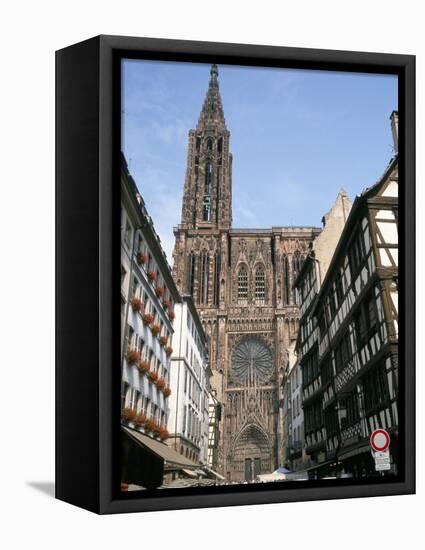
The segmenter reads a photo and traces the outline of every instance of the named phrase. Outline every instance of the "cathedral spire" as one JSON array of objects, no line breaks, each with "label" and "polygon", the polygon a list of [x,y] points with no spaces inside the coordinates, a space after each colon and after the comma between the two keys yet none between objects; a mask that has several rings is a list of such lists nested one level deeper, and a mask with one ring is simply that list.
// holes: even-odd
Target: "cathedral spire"
[{"label": "cathedral spire", "polygon": [[202,130],[209,128],[211,129],[215,128],[224,129],[226,128],[224,115],[219,88],[218,75],[218,68],[216,64],[212,64],[210,71],[210,79],[208,89],[200,115],[198,122],[197,129]]}]

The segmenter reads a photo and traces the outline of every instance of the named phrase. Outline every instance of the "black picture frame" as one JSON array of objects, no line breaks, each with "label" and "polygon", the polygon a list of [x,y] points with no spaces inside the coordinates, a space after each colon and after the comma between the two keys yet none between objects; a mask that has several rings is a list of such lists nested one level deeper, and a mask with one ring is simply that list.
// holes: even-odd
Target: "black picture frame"
[{"label": "black picture frame", "polygon": [[[56,52],[56,497],[99,514],[282,502],[409,494],[415,493],[415,123],[415,56],[339,51],[112,36],[99,36]],[[401,194],[400,199],[400,240],[402,244],[400,266],[400,435],[404,458],[400,465],[400,473],[394,482],[379,483],[378,479],[318,481],[313,482],[224,487],[152,492],[121,495],[118,486],[117,466],[119,459],[119,399],[114,399],[114,391],[119,395],[120,374],[113,364],[119,350],[118,336],[119,306],[113,292],[119,277],[117,270],[118,239],[116,205],[119,199],[119,165],[120,82],[117,76],[122,57],[222,63],[242,65],[318,69],[323,70],[397,74],[399,84],[399,146]]]}]

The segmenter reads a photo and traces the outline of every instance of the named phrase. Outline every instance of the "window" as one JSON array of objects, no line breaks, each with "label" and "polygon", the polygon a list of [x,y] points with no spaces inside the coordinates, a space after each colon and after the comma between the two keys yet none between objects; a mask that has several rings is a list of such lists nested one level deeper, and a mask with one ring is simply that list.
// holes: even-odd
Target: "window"
[{"label": "window", "polygon": [[196,259],[195,255],[192,251],[189,255],[188,262],[188,291],[193,297],[194,289],[195,273]]},{"label": "window", "polygon": [[126,220],[124,236],[124,241],[128,249],[129,248],[131,247],[131,237],[132,231],[131,226],[128,220],[129,219]]},{"label": "window", "polygon": [[124,381],[121,387],[121,405],[122,409],[128,407],[129,397],[130,387],[128,383]]},{"label": "window", "polygon": [[348,330],[341,340],[339,344],[335,349],[334,353],[335,363],[336,372],[338,373],[342,371],[352,359],[352,349],[350,335]]},{"label": "window", "polygon": [[205,195],[203,199],[203,221],[207,221],[207,222],[211,221],[211,198],[209,195]]},{"label": "window", "polygon": [[325,410],[324,414],[325,420],[326,432],[328,437],[332,437],[338,433],[338,428],[339,428],[337,411],[335,406],[330,406]]},{"label": "window", "polygon": [[123,286],[125,279],[127,271],[126,270],[124,267],[124,266],[121,265],[121,286]]},{"label": "window", "polygon": [[247,270],[243,267],[242,267],[239,272],[238,277],[238,300],[242,301],[247,300],[248,296],[248,275]]},{"label": "window", "polygon": [[389,399],[389,394],[387,374],[384,363],[374,367],[367,373],[363,379],[363,386],[365,407],[366,411],[370,411],[378,407]]},{"label": "window", "polygon": [[292,261],[293,267],[294,281],[299,271],[300,270],[303,259],[303,257],[298,250],[296,250],[293,255]]},{"label": "window", "polygon": [[363,235],[359,227],[356,232],[349,251],[349,257],[350,267],[352,278],[356,274],[360,266],[364,259],[365,255],[365,251]]},{"label": "window", "polygon": [[284,305],[288,305],[290,301],[290,291],[289,270],[289,264],[288,257],[285,255],[283,259],[283,301]]},{"label": "window", "polygon": [[304,387],[311,383],[319,374],[318,357],[318,353],[317,348],[308,355],[306,359],[302,364],[302,369],[303,385]]},{"label": "window", "polygon": [[378,329],[378,319],[376,299],[372,292],[370,293],[361,304],[355,316],[356,335],[359,348],[365,345],[368,338],[375,334]]},{"label": "window", "polygon": [[205,166],[205,194],[210,196],[211,192],[212,170],[211,162],[208,159]]},{"label": "window", "polygon": [[208,304],[208,291],[209,269],[209,260],[208,251],[204,250],[201,254],[200,259],[200,264],[201,270],[200,274],[199,297],[199,303],[204,304]]},{"label": "window", "polygon": [[221,256],[220,254],[216,252],[214,258],[214,283],[213,302],[214,306],[218,306],[219,302],[220,279],[221,261]]},{"label": "window", "polygon": [[357,389],[348,395],[341,403],[341,428],[345,428],[352,425],[358,421],[360,417],[359,412],[358,398]]},{"label": "window", "polygon": [[256,300],[264,300],[265,298],[265,276],[263,267],[262,266],[257,268],[255,275],[255,296]]}]

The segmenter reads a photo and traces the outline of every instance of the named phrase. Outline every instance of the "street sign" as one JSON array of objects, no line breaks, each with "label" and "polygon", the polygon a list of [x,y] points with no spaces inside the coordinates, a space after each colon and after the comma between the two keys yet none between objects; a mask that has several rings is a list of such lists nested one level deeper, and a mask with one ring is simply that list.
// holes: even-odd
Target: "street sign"
[{"label": "street sign", "polygon": [[390,455],[388,448],[387,450],[383,451],[372,451],[373,457],[374,455],[375,465],[375,470],[378,471],[391,470]]},{"label": "street sign", "polygon": [[390,442],[390,437],[387,431],[383,429],[378,429],[373,431],[370,437],[370,444],[374,451],[378,452],[382,452],[387,450],[389,446]]}]

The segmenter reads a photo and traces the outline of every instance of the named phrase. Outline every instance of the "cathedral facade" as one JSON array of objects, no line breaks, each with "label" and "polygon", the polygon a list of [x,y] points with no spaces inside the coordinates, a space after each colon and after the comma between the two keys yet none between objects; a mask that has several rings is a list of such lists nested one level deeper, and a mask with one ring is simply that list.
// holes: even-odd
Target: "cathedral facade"
[{"label": "cathedral facade", "polygon": [[207,93],[196,128],[189,131],[187,166],[183,197],[181,223],[174,229],[175,239],[173,276],[180,293],[192,295],[208,338],[209,356],[213,376],[210,382],[223,408],[216,468],[229,481],[252,481],[257,474],[270,473],[284,462],[281,383],[288,363],[288,347],[297,339],[299,312],[295,304],[292,284],[311,243],[321,230],[313,227],[275,227],[264,229],[237,229],[232,226],[232,155],[230,151],[230,133],[226,125],[219,88],[217,66],[213,64]]}]

